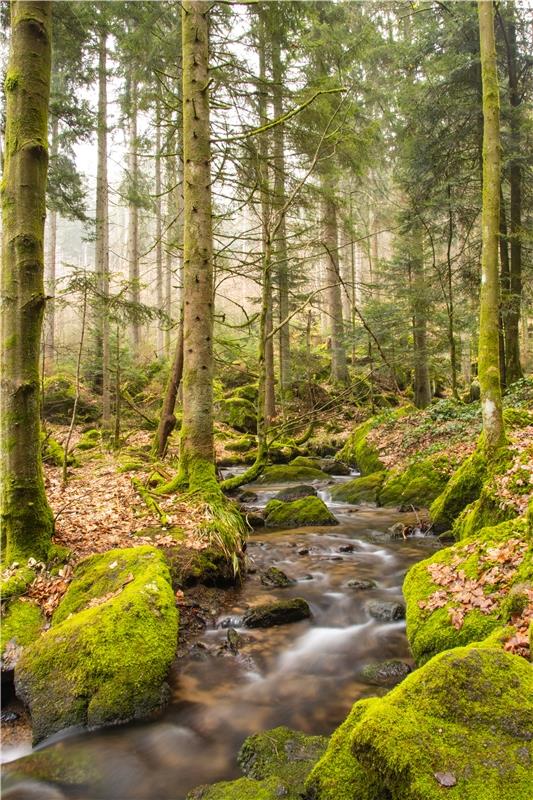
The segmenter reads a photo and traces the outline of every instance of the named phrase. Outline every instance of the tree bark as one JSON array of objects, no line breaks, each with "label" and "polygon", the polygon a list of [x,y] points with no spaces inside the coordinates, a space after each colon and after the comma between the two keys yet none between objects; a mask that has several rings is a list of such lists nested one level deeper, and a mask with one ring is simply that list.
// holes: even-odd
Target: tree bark
[{"label": "tree bark", "polygon": [[180,320],[178,331],[178,336],[175,353],[170,375],[167,386],[157,433],[157,455],[161,460],[165,456],[169,437],[176,425],[176,418],[174,413],[177,397],[183,374],[183,321]]},{"label": "tree bark", "polygon": [[14,0],[11,5],[11,44],[5,82],[6,118],[4,173],[2,188],[3,230],[2,261],[0,289],[2,309],[0,333],[1,348],[0,363],[2,412],[1,417],[1,529],[6,565],[32,557],[45,559],[53,530],[53,516],[46,499],[41,455],[39,359],[45,298],[44,287],[44,246],[45,198],[48,158],[47,143],[48,107],[50,88],[52,7],[50,2]]},{"label": "tree bark", "polygon": [[[138,186],[137,125],[137,90],[135,79],[130,79],[128,91],[129,109],[129,152],[128,159],[129,181],[129,189],[130,195],[128,209],[128,261],[129,267],[130,299],[133,304],[140,304],[139,263],[139,212],[137,198]],[[139,354],[141,327],[136,315],[133,316],[130,330],[132,351],[135,357]]]},{"label": "tree bark", "polygon": [[[161,113],[159,101],[156,104],[156,115],[155,132],[156,136],[155,147],[155,189],[156,245],[155,249],[156,261],[156,303],[159,311],[164,311],[163,276],[163,251],[162,238],[163,234],[162,215],[162,191],[161,168]],[[159,319],[157,333],[157,353],[160,358],[164,352],[164,334],[163,327]]]},{"label": "tree bark", "polygon": [[415,224],[415,227],[411,234],[409,259],[410,271],[410,289],[413,326],[414,395],[414,401],[417,408],[424,408],[431,402],[431,390],[428,357],[427,334],[428,307],[427,300],[427,288],[425,278],[423,247],[423,237],[419,226]]},{"label": "tree bark", "polygon": [[184,314],[183,398],[183,421],[181,436],[179,482],[188,484],[191,490],[204,488],[207,481],[215,481],[213,423],[213,326],[214,314],[211,179],[210,165],[211,160],[209,109],[209,63],[208,17],[211,4],[208,0],[184,0],[182,7],[183,111],[184,212],[183,306]]},{"label": "tree bark", "polygon": [[[53,372],[55,361],[55,304],[54,300],[56,276],[57,217],[57,211],[53,209],[49,213],[46,267],[46,287],[47,295],[45,320],[46,324],[45,337],[45,370],[49,373]],[[58,153],[58,118],[54,115],[51,128],[50,155],[51,159],[56,158]]]},{"label": "tree bark", "polygon": [[498,243],[500,206],[500,138],[499,115],[499,91],[497,73],[494,30],[494,5],[492,0],[478,0],[478,7],[483,96],[483,175],[480,319],[478,367],[485,443],[486,450],[490,454],[505,441],[500,380],[498,332],[499,304]]},{"label": "tree bark", "polygon": [[[289,314],[289,278],[285,215],[283,214],[277,233],[274,247],[279,287],[279,321],[285,320]],[[274,202],[274,206],[278,212],[283,209],[286,201],[285,178],[285,149],[284,126],[279,124],[273,129]],[[274,118],[280,118],[283,113],[283,103],[282,94],[284,74],[281,58],[281,39],[279,26],[276,20],[271,20],[272,73],[273,85],[273,110]],[[279,329],[279,354],[280,386],[282,403],[290,396],[291,381],[290,327],[288,322]]]},{"label": "tree bark", "polygon": [[331,378],[333,383],[346,384],[348,380],[347,364],[344,343],[344,333],[338,250],[338,237],[337,214],[335,202],[331,195],[331,190],[327,182],[323,178],[322,183],[323,192],[322,201],[322,243],[326,252],[325,267],[325,280],[328,287],[326,291],[326,304],[329,334],[331,343]]},{"label": "tree bark", "polygon": [[97,127],[97,159],[95,263],[100,299],[97,315],[98,343],[101,354],[102,384],[102,423],[104,430],[110,430],[111,426],[110,344],[109,317],[107,302],[109,295],[109,231],[108,208],[107,147],[107,32],[103,26],[99,33],[98,96]]}]

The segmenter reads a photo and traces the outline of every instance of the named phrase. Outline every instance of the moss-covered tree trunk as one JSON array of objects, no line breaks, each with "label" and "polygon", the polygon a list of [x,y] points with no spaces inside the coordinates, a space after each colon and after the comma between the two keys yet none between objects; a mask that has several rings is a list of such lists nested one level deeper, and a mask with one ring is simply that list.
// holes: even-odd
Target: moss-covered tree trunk
[{"label": "moss-covered tree trunk", "polygon": [[[54,300],[56,277],[57,220],[57,211],[53,209],[49,213],[47,237],[46,276],[46,289],[47,293],[45,339],[44,345],[45,351],[45,372],[53,372],[55,360],[55,304]],[[58,150],[58,136],[59,132],[58,117],[54,116],[52,122],[50,134],[50,159],[57,158]]]},{"label": "moss-covered tree trunk", "polygon": [[[282,215],[276,235],[275,252],[279,290],[279,318],[281,322],[289,316],[289,273],[285,214]],[[281,33],[278,21],[270,13],[272,74],[273,84],[272,93],[274,118],[279,119],[283,113],[283,100],[282,96],[284,77],[284,73],[281,56]],[[285,140],[283,124],[278,124],[273,131],[274,202],[274,206],[279,213],[283,211],[286,201],[285,174]],[[290,326],[288,322],[279,327],[279,375],[282,404],[291,393],[291,371]],[[272,4],[272,10],[275,14],[277,4]]]},{"label": "moss-covered tree trunk", "polygon": [[338,251],[338,235],[337,212],[330,185],[327,179],[322,178],[323,195],[322,200],[322,242],[325,254],[326,309],[327,321],[331,345],[331,378],[333,383],[346,384],[348,380],[347,362],[344,341],[344,332]]},{"label": "moss-covered tree trunk", "polygon": [[33,556],[40,559],[46,556],[53,529],[53,517],[46,500],[41,457],[39,360],[45,296],[44,289],[44,249],[45,198],[48,160],[47,130],[51,67],[51,2],[16,2],[11,3],[11,45],[5,82],[6,114],[4,173],[2,188],[3,233],[1,281],[0,285],[2,310],[0,334],[1,350],[1,530],[7,564]]},{"label": "moss-covered tree trunk", "polygon": [[492,0],[479,0],[478,7],[483,96],[483,177],[480,321],[478,367],[481,397],[485,445],[489,453],[503,443],[505,438],[500,380],[498,330],[500,297],[498,267],[498,242],[500,215],[500,141],[499,118],[499,90],[497,72],[494,30],[494,5]]},{"label": "moss-covered tree trunk", "polygon": [[213,268],[210,125],[209,118],[209,48],[208,19],[211,3],[205,0],[185,0],[182,4],[183,119],[184,207],[183,312],[184,318],[183,403],[179,479],[193,490],[204,486],[206,481],[215,480],[213,425]]},{"label": "moss-covered tree trunk", "polygon": [[511,159],[509,169],[510,197],[510,228],[509,233],[510,247],[509,291],[506,301],[505,328],[505,371],[508,384],[522,378],[522,371],[520,355],[520,321],[522,294],[522,171],[521,161],[523,146],[521,131],[522,127],[521,111],[522,95],[519,85],[517,63],[517,48],[514,3],[508,3],[506,9],[509,19],[505,27],[507,32],[505,39],[507,48],[509,99],[511,107],[510,116]]},{"label": "moss-covered tree trunk", "polygon": [[107,302],[109,294],[109,234],[107,156],[107,31],[102,24],[99,33],[98,90],[97,135],[96,219],[95,263],[100,299],[97,312],[97,327],[98,349],[101,355],[102,385],[102,425],[105,430],[111,430],[111,393],[110,370],[110,338],[109,315]]}]

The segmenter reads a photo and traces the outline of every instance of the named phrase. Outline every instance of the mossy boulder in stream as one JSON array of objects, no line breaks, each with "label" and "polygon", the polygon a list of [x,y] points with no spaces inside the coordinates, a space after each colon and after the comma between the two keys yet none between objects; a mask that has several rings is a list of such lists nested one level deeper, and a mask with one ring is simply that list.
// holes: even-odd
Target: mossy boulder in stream
[{"label": "mossy boulder in stream", "polygon": [[367,441],[368,434],[379,422],[373,417],[362,424],[356,427],[347,440],[344,446],[337,455],[338,460],[355,467],[360,471],[362,475],[368,475],[383,470],[385,465],[381,462],[377,448],[372,444]]},{"label": "mossy boulder in stream", "polygon": [[524,591],[533,585],[533,563],[527,543],[525,519],[517,519],[478,531],[476,536],[439,551],[430,558],[416,564],[408,571],[403,588],[407,609],[407,634],[413,655],[418,663],[423,663],[436,654],[450,648],[481,641],[508,622],[507,598],[518,590]]},{"label": "mossy boulder in stream", "polygon": [[162,552],[148,545],[143,547],[112,551],[84,559],[76,569],[72,583],[53,616],[51,628],[25,649],[15,671],[15,685],[18,696],[28,705],[32,718],[35,743],[70,725],[100,726],[142,717],[161,706],[166,697],[165,679],[176,649],[178,620],[169,572]]},{"label": "mossy boulder in stream", "polygon": [[270,500],[265,507],[265,523],[267,527],[274,528],[278,527],[295,528],[309,526],[329,526],[338,524],[337,520],[321,499],[315,496],[311,496],[287,503],[277,500]]},{"label": "mossy boulder in stream", "polygon": [[384,471],[379,471],[368,475],[355,478],[353,480],[333,486],[330,491],[331,497],[334,501],[346,502],[351,504],[366,503],[377,503],[380,490],[387,473]]},{"label": "mossy boulder in stream", "polygon": [[531,722],[533,711],[533,670],[525,660],[494,647],[472,645],[442,653],[414,672],[382,698],[358,701],[345,722],[333,735],[325,755],[314,768],[306,782],[306,797],[321,800],[440,800],[445,796],[453,800],[529,800],[531,793]]},{"label": "mossy boulder in stream", "polygon": [[263,484],[270,483],[293,483],[311,481],[323,481],[331,479],[328,475],[315,467],[291,465],[274,465],[266,468],[262,474],[258,482]]},{"label": "mossy boulder in stream", "polygon": [[247,737],[238,755],[238,761],[245,777],[235,781],[218,783],[211,786],[198,787],[188,795],[188,800],[277,800],[282,797],[291,800],[299,800],[302,796],[305,780],[311,769],[324,753],[328,743],[328,738],[320,736],[310,736],[284,727],[280,727]]},{"label": "mossy boulder in stream", "polygon": [[379,504],[385,506],[403,506],[428,507],[443,491],[450,477],[452,471],[450,461],[445,455],[438,455],[412,461],[404,470],[398,470],[388,473],[379,490]]},{"label": "mossy boulder in stream", "polygon": [[311,612],[308,603],[302,598],[294,598],[292,599],[264,604],[253,607],[244,613],[243,618],[243,623],[246,627],[253,628],[264,628],[296,622],[311,617]]}]

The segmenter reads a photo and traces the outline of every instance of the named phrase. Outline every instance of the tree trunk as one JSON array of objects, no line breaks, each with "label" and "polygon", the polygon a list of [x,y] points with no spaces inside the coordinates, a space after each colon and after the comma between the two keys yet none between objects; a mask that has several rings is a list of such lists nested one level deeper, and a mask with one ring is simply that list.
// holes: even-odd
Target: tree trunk
[{"label": "tree trunk", "polygon": [[506,366],[506,343],[507,323],[508,301],[510,294],[510,269],[507,222],[503,194],[500,186],[500,211],[499,244],[500,266],[500,294],[501,300],[500,304],[498,337],[499,341],[499,353],[500,383],[503,390],[507,386]]},{"label": "tree trunk", "polygon": [[[156,260],[156,303],[159,311],[164,311],[163,286],[163,253],[162,238],[163,234],[162,217],[162,192],[161,169],[161,113],[159,101],[156,104],[156,118],[155,131],[156,135],[155,148],[155,188],[156,246],[155,250]],[[160,358],[164,352],[164,334],[163,327],[159,319],[157,333],[157,353]]]},{"label": "tree trunk", "polygon": [[211,183],[210,165],[211,161],[209,107],[209,64],[208,17],[211,4],[208,0],[184,0],[182,8],[183,100],[184,224],[183,294],[184,302],[183,419],[181,438],[179,482],[188,484],[191,490],[203,488],[208,481],[215,480],[213,422],[213,322],[214,318]]},{"label": "tree trunk", "polygon": [[328,287],[326,291],[326,300],[328,324],[331,346],[331,378],[333,383],[346,384],[348,380],[347,364],[344,343],[344,333],[338,250],[338,234],[336,206],[329,186],[323,179],[322,184],[323,191],[322,204],[322,242],[326,253],[325,268],[325,280]]},{"label": "tree trunk", "polygon": [[175,427],[176,423],[176,418],[174,412],[179,388],[181,383],[183,372],[183,321],[180,320],[178,331],[178,336],[175,353],[170,375],[167,386],[157,433],[157,455],[160,459],[164,458],[167,448],[168,439]]},{"label": "tree trunk", "polygon": [[511,158],[509,170],[510,192],[510,224],[509,228],[510,250],[510,270],[509,293],[507,300],[505,334],[506,376],[508,384],[522,378],[520,354],[520,319],[522,291],[522,172],[520,160],[523,147],[521,132],[520,107],[522,100],[518,83],[516,30],[513,3],[508,3],[508,11],[511,15],[507,28],[508,80],[511,110],[510,123],[510,135]]},{"label": "tree trunk", "polygon": [[[129,81],[129,153],[128,158],[129,180],[129,189],[130,195],[128,209],[128,259],[129,269],[130,299],[133,304],[140,304],[139,263],[139,220],[137,196],[138,188],[137,123],[137,90],[135,79]],[[135,314],[131,323],[131,344],[133,355],[137,356],[139,352],[141,333],[141,327]]]},{"label": "tree trunk", "polygon": [[97,124],[97,168],[96,191],[96,221],[95,262],[100,298],[98,312],[98,338],[102,361],[102,425],[105,430],[110,430],[111,426],[110,346],[109,318],[107,302],[109,294],[109,237],[107,159],[107,31],[102,28],[99,34],[98,99]]},{"label": "tree trunk", "polygon": [[6,565],[32,557],[45,559],[53,530],[53,517],[46,500],[41,455],[39,359],[45,298],[44,287],[44,233],[47,166],[48,109],[51,67],[51,28],[52,6],[50,2],[16,0],[11,5],[11,45],[5,81],[6,119],[4,174],[2,187],[3,233],[1,283],[1,359],[0,363],[2,411],[1,418],[1,529]]},{"label": "tree trunk", "polygon": [[[289,314],[289,285],[288,262],[285,215],[283,214],[276,236],[274,247],[277,269],[279,289],[279,315],[280,321],[285,320]],[[284,207],[286,201],[285,178],[285,152],[284,129],[283,124],[278,124],[273,131],[274,202],[274,206],[278,212]],[[283,105],[282,94],[284,75],[281,58],[280,30],[276,20],[271,20],[272,73],[273,81],[273,110],[274,118],[280,118],[283,113]],[[279,356],[280,384],[282,403],[290,396],[291,381],[290,327],[288,322],[279,329]]]},{"label": "tree trunk", "polygon": [[499,366],[498,322],[499,314],[498,239],[499,232],[500,174],[499,93],[494,35],[494,5],[492,0],[479,0],[478,4],[483,96],[483,178],[480,319],[478,368],[481,398],[485,447],[490,454],[505,441]]},{"label": "tree trunk", "polygon": [[[273,324],[272,299],[272,245],[270,228],[271,224],[270,215],[271,210],[269,176],[268,172],[269,146],[268,134],[264,133],[259,136],[259,154],[258,173],[260,193],[262,239],[262,307],[261,318],[264,314],[260,328],[259,359],[259,388],[258,429],[262,423],[267,429],[275,414],[274,347],[273,339],[271,335]],[[267,97],[265,14],[262,9],[258,16],[259,84],[258,88],[259,102],[259,118],[261,127],[268,122]],[[259,417],[263,417],[261,424]]]},{"label": "tree trunk", "polygon": [[413,325],[414,396],[414,401],[417,408],[424,408],[431,402],[431,392],[428,357],[427,336],[427,322],[428,316],[427,289],[425,277],[422,234],[418,226],[411,235],[409,265],[410,263],[410,283],[411,305]]},{"label": "tree trunk", "polygon": [[455,335],[455,309],[453,279],[452,259],[453,229],[453,216],[451,187],[448,183],[447,189],[448,201],[448,228],[447,251],[447,301],[446,301],[448,321],[448,334],[450,357],[452,392],[453,398],[458,399],[458,388],[457,375],[458,371],[456,342]]},{"label": "tree trunk", "polygon": [[[55,361],[55,305],[54,300],[56,276],[57,217],[57,212],[54,208],[49,214],[46,268],[46,286],[47,296],[45,320],[46,324],[45,339],[45,370],[49,373],[53,372]],[[50,155],[51,159],[57,158],[58,150],[58,117],[54,116],[51,128]]]}]

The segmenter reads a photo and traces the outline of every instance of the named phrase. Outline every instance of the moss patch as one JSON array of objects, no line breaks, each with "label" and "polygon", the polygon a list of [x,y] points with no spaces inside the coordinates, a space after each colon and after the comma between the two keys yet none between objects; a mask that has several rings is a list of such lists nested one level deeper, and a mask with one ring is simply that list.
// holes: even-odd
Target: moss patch
[{"label": "moss patch", "polygon": [[450,529],[458,516],[464,508],[478,498],[487,476],[487,462],[480,446],[461,465],[452,476],[442,493],[435,499],[430,508],[430,516],[435,530],[442,531]]},{"label": "moss patch", "polygon": [[384,465],[381,461],[376,447],[367,441],[367,437],[370,432],[379,422],[380,418],[373,417],[355,428],[343,447],[337,455],[337,459],[359,469],[362,475],[367,475],[384,470]]},{"label": "moss patch", "polygon": [[352,504],[363,502],[377,503],[381,487],[385,479],[387,473],[384,471],[380,471],[365,476],[359,477],[347,482],[332,487],[331,492],[332,500],[346,502]]},{"label": "moss patch", "polygon": [[265,507],[265,526],[270,527],[288,527],[323,526],[335,525],[339,523],[322,500],[314,495],[286,503],[278,500],[270,500]]},{"label": "moss patch", "polygon": [[306,786],[311,796],[326,800],[440,800],[445,796],[454,800],[524,800],[530,796],[530,721],[533,710],[533,672],[525,660],[491,647],[468,646],[443,653],[412,674],[383,698],[358,702],[346,721],[334,734],[326,754],[311,773]]},{"label": "moss patch", "polygon": [[7,642],[12,642],[18,646],[26,646],[36,639],[45,621],[44,616],[37,604],[32,601],[24,599],[15,599],[9,605],[1,620],[0,637],[0,654],[3,655]]},{"label": "moss patch", "polygon": [[441,494],[450,478],[452,470],[449,459],[444,455],[440,454],[419,460],[415,460],[404,470],[400,472],[396,471],[388,474],[379,492],[379,503],[384,506],[403,505],[413,505],[421,507],[427,507]]},{"label": "moss patch", "polygon": [[78,565],[72,583],[52,619],[52,628],[26,649],[16,667],[15,682],[17,693],[31,709],[35,742],[70,725],[85,724],[91,727],[139,718],[159,707],[165,699],[165,678],[176,649],[177,635],[177,615],[169,573],[162,552],[147,546],[123,550],[114,550],[87,558]]},{"label": "moss patch", "polygon": [[[467,578],[478,580],[499,562],[491,562],[490,555],[494,548],[511,539],[522,539],[526,535],[526,520],[514,520],[494,527],[484,529],[473,537],[438,552],[430,558],[416,564],[408,571],[403,588],[406,604],[407,634],[412,652],[418,663],[423,663],[436,654],[450,648],[482,640],[503,624],[505,615],[503,611],[505,598],[513,585],[533,581],[533,569],[531,565],[531,557],[526,554],[519,568],[513,571],[509,568],[508,584],[503,586],[489,583],[484,585],[485,594],[494,601],[494,607],[486,614],[476,607],[466,613],[459,628],[454,627],[451,611],[459,606],[451,596],[443,595],[444,604],[432,610],[426,606],[428,599],[444,588],[432,579],[431,571],[441,565],[449,566],[454,570],[461,570]],[[500,573],[495,572],[495,581]]]},{"label": "moss patch", "polygon": [[329,480],[329,475],[314,467],[289,465],[275,465],[266,468],[257,483],[295,483],[299,482],[323,480]]},{"label": "moss patch", "polygon": [[233,397],[222,399],[216,403],[217,418],[222,422],[239,431],[250,434],[255,433],[257,426],[257,419],[255,406],[251,401],[243,397]]}]

